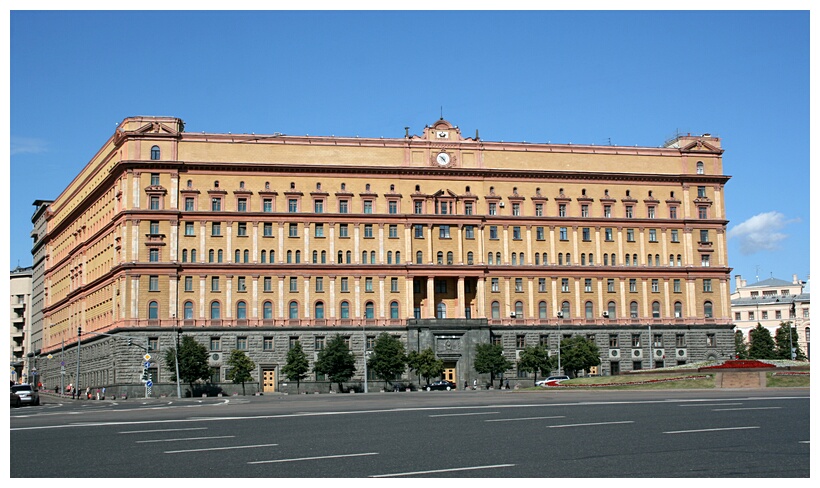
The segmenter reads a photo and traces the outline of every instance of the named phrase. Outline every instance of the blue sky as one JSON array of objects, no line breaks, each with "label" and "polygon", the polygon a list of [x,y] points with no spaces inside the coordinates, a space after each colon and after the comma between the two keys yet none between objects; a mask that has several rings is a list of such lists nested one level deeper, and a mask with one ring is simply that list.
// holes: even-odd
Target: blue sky
[{"label": "blue sky", "polygon": [[725,174],[733,176],[726,187],[730,266],[747,280],[809,275],[810,221],[809,203],[810,39],[809,11],[672,11],[660,12],[620,11],[466,12],[458,11],[356,12],[10,11],[10,268],[30,265],[32,202],[37,199],[55,199],[126,117],[136,115],[168,115],[183,118],[188,131],[402,137],[406,126],[416,135],[442,114],[470,137],[478,129],[485,140],[658,146],[677,132],[710,133],[722,138]]}]

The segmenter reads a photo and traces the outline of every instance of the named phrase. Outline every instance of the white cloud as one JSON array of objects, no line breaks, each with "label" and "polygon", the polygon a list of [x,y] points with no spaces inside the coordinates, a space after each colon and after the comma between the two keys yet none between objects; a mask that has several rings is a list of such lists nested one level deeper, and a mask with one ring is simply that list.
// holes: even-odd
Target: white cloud
[{"label": "white cloud", "polygon": [[22,154],[33,154],[47,152],[47,142],[40,139],[15,136],[11,136],[10,143],[11,141],[11,149],[10,151],[11,155]]},{"label": "white cloud", "polygon": [[745,255],[753,254],[764,251],[775,251],[780,249],[779,243],[789,236],[780,232],[785,226],[799,220],[788,220],[785,215],[776,211],[772,211],[756,215],[730,229],[727,234],[728,239],[738,239],[741,253]]}]

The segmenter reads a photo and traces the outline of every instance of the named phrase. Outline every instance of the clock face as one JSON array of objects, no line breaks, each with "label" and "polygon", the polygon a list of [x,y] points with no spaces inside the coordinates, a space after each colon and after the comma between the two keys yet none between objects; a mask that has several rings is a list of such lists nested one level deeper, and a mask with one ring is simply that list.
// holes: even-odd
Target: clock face
[{"label": "clock face", "polygon": [[437,163],[442,166],[446,166],[450,161],[450,155],[444,152],[442,152],[437,155],[436,160]]}]

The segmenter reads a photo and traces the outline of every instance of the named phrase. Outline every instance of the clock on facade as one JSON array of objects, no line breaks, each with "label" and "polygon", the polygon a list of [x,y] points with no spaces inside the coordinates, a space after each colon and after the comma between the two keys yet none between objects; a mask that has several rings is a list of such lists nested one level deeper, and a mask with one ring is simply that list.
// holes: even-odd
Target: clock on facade
[{"label": "clock on facade", "polygon": [[436,158],[436,162],[441,166],[445,166],[449,164],[450,162],[450,155],[445,152],[442,152],[438,154]]}]

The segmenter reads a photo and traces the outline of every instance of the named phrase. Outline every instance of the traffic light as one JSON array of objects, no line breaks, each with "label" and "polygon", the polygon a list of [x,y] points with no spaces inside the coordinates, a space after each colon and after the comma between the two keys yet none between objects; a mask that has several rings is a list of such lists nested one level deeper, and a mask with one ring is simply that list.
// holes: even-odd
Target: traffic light
[{"label": "traffic light", "polygon": [[148,369],[143,369],[143,371],[141,379],[143,382],[147,382],[150,378]]},{"label": "traffic light", "polygon": [[130,346],[132,345],[132,340],[131,338],[127,338],[127,345]]}]

